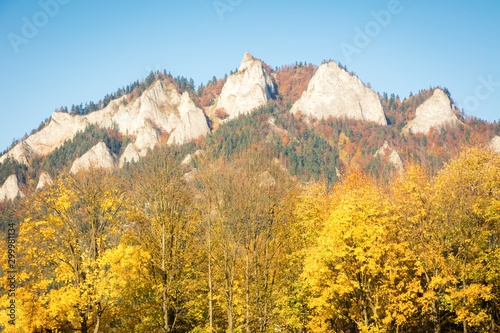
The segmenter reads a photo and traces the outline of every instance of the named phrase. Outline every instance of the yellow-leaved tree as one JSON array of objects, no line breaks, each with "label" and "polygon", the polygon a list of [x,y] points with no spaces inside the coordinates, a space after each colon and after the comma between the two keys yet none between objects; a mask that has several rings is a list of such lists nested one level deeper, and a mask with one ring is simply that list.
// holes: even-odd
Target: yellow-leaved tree
[{"label": "yellow-leaved tree", "polygon": [[115,184],[108,174],[97,170],[92,170],[88,173],[62,177],[53,185],[27,199],[28,212],[25,221],[21,224],[18,241],[18,268],[17,311],[16,326],[26,332],[31,332],[43,330],[78,331],[85,333],[91,331],[97,332],[112,320],[113,310],[121,295],[111,288],[109,269],[111,262],[107,251],[115,247],[119,240],[119,230],[124,198],[121,192],[114,187]]},{"label": "yellow-leaved tree", "polygon": [[465,150],[445,166],[436,179],[433,199],[434,207],[433,212],[434,224],[442,226],[441,231],[442,238],[446,241],[446,246],[441,249],[446,257],[447,267],[452,276],[449,282],[444,303],[448,311],[453,312],[452,320],[456,323],[460,323],[464,332],[471,330],[489,332],[498,330],[498,293],[499,281],[498,260],[500,251],[498,235],[499,231],[500,171],[500,156],[488,150],[475,147]]},{"label": "yellow-leaved tree", "polygon": [[365,332],[396,332],[406,325],[412,314],[416,311],[415,299],[419,290],[419,282],[413,278],[417,269],[406,242],[398,242],[399,235],[384,192],[369,179],[361,174],[354,173],[346,178],[343,184],[337,185],[332,192],[329,206],[322,209],[329,213],[325,215],[323,225],[314,245],[308,249],[302,277],[310,295],[308,304],[311,311],[310,330],[316,332],[326,332],[346,330]]}]

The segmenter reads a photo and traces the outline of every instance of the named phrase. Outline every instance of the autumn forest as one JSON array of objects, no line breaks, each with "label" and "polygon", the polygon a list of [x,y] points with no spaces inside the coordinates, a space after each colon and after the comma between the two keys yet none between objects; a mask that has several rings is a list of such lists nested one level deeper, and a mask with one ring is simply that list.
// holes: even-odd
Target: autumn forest
[{"label": "autumn forest", "polygon": [[[432,94],[434,87],[406,98],[384,94],[379,97],[389,125],[342,118],[318,119],[288,112],[292,103],[300,97],[317,67],[298,64],[265,70],[274,73],[280,94],[254,112],[223,122],[225,114],[216,114],[209,134],[182,145],[166,146],[169,133],[161,132],[161,143],[137,162],[109,171],[93,168],[72,175],[68,164],[98,142],[104,142],[113,154],[119,155],[133,138],[112,128],[90,126],[50,154],[33,157],[26,166],[10,159],[0,165],[0,184],[16,173],[26,197],[0,203],[0,231],[7,241],[1,243],[0,332],[69,332],[249,332],[494,332],[500,330],[500,155],[488,148],[490,138],[500,134],[500,125],[460,114],[460,125],[434,129],[427,134],[400,133],[402,128],[415,116],[415,109]],[[200,108],[211,104],[226,80],[216,78],[196,90],[189,80],[157,72],[101,101],[61,112],[86,114],[106,105],[110,99],[123,96],[131,102],[158,79],[173,85],[180,91],[187,91]],[[387,141],[402,157],[405,167],[399,171],[384,155],[375,153]],[[9,325],[10,287],[15,274],[15,325]],[[43,171],[51,175],[55,183],[37,191],[35,181]]]}]

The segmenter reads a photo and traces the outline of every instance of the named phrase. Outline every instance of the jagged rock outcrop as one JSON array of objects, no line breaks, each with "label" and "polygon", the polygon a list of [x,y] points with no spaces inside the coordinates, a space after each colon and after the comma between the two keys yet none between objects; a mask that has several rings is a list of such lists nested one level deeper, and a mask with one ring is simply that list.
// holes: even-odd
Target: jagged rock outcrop
[{"label": "jagged rock outcrop", "polygon": [[190,154],[186,155],[186,156],[181,163],[181,165],[185,166],[189,165],[192,161],[192,154]]},{"label": "jagged rock outcrop", "polygon": [[194,157],[198,157],[203,155],[203,151],[202,150],[198,150],[192,154],[190,154],[186,155],[186,156],[181,163],[181,165],[187,166],[188,165],[192,162],[193,158]]},{"label": "jagged rock outcrop", "polygon": [[198,171],[195,167],[194,169],[187,173],[186,173],[182,176],[183,180],[187,183],[192,182],[198,173]]},{"label": "jagged rock outcrop", "polygon": [[3,162],[8,156],[23,164],[27,164],[30,157],[36,154],[41,155],[47,154],[64,144],[65,141],[73,138],[76,133],[85,129],[89,124],[85,117],[79,116],[72,116],[66,113],[54,112],[47,126],[30,136],[24,141],[16,145],[7,153],[0,158],[0,162]]},{"label": "jagged rock outcrop", "polygon": [[329,62],[320,66],[310,82],[307,89],[302,95],[300,99],[296,101],[291,110],[292,113],[301,112],[306,115],[311,115],[319,119],[331,116],[336,117],[346,117],[351,119],[372,121],[382,125],[387,125],[386,118],[379,97],[374,91],[367,87],[356,77],[351,75],[341,68],[334,62]]},{"label": "jagged rock outcrop", "polygon": [[381,157],[385,157],[389,163],[390,163],[394,166],[397,171],[401,173],[403,170],[403,163],[400,156],[395,149],[391,148],[386,140],[384,143],[377,151],[374,155],[376,157],[380,155]]},{"label": "jagged rock outcrop", "polygon": [[9,152],[0,157],[0,163],[4,162],[9,158],[13,159],[19,163],[27,165],[30,157],[33,156],[33,153],[30,146],[25,142],[21,142],[13,147]]},{"label": "jagged rock outcrop", "polygon": [[84,171],[91,167],[97,168],[110,169],[114,167],[115,161],[109,150],[106,145],[102,142],[100,142],[89,150],[89,151],[79,158],[75,160],[71,168],[70,172],[74,174],[80,171]]},{"label": "jagged rock outcrop", "polygon": [[53,181],[49,174],[45,172],[44,171],[41,175],[40,174],[39,181],[36,187],[37,190],[43,189],[46,186],[51,186],[53,185]]},{"label": "jagged rock outcrop", "polygon": [[145,127],[140,130],[138,135],[134,144],[136,148],[141,154],[141,156],[145,156],[148,149],[153,149],[159,142],[159,137],[158,132],[153,128],[149,127]]},{"label": "jagged rock outcrop", "polygon": [[259,188],[270,188],[276,186],[276,180],[267,170],[259,175],[257,182],[259,183]]},{"label": "jagged rock outcrop", "polygon": [[30,157],[35,154],[42,155],[48,154],[62,145],[65,141],[73,138],[78,131],[83,131],[87,126],[92,124],[104,128],[115,128],[122,133],[136,136],[136,148],[142,156],[146,153],[148,148],[153,148],[159,141],[157,129],[175,133],[172,143],[181,143],[206,134],[209,130],[203,111],[195,106],[188,93],[179,94],[173,85],[166,86],[158,80],[137,99],[132,103],[125,105],[123,97],[113,100],[103,109],[84,116],[73,116],[66,113],[54,112],[48,125],[22,142],[15,146],[6,154],[0,158],[0,163],[9,156],[26,165]]},{"label": "jagged rock outcrop", "polygon": [[407,133],[411,130],[412,133],[422,133],[427,134],[432,127],[437,128],[441,128],[447,125],[455,126],[459,124],[460,122],[457,117],[455,107],[446,93],[440,89],[435,89],[434,94],[418,107],[416,111],[416,117],[403,128],[403,133]]},{"label": "jagged rock outcrop", "polygon": [[169,137],[167,144],[182,144],[188,141],[205,135],[209,132],[209,128],[206,119],[205,115],[202,110],[198,108],[190,98],[187,92],[183,92],[179,106],[180,118],[180,122],[176,127]]},{"label": "jagged rock outcrop", "polygon": [[91,113],[86,116],[89,123],[102,127],[113,127],[115,124],[120,132],[137,135],[146,128],[150,128],[154,125],[166,131],[171,131],[176,127],[180,120],[179,113],[177,109],[180,102],[180,95],[175,88],[171,85],[167,87],[159,81],[157,81],[137,99],[132,103],[126,106],[119,100],[114,100],[105,108],[99,111]]},{"label": "jagged rock outcrop", "polygon": [[496,153],[500,154],[500,136],[495,136],[490,142],[489,146],[491,150],[495,152]]},{"label": "jagged rock outcrop", "polygon": [[17,177],[14,173],[13,175],[9,176],[4,183],[0,188],[0,202],[3,201],[11,200],[15,199],[18,195],[24,198],[24,194],[20,191]]},{"label": "jagged rock outcrop", "polygon": [[261,61],[254,58],[250,53],[246,52],[239,68],[238,72],[229,76],[221,92],[214,105],[210,107],[208,113],[212,114],[218,109],[224,109],[229,115],[228,119],[232,119],[237,117],[241,114],[245,114],[261,106],[265,105],[268,101],[277,91],[276,86],[271,76],[267,74]]},{"label": "jagged rock outcrop", "polygon": [[124,166],[127,162],[137,162],[140,157],[145,157],[149,149],[153,149],[159,142],[159,136],[157,131],[153,127],[144,126],[143,128],[139,129],[139,133],[134,143],[129,143],[119,160],[119,164],[120,168]]},{"label": "jagged rock outcrop", "polygon": [[86,118],[81,116],[72,116],[66,113],[54,112],[51,117],[49,124],[40,131],[28,137],[25,141],[35,154],[44,155],[50,153],[56,148],[64,144],[65,141],[73,138],[76,133],[85,129],[89,124]]},{"label": "jagged rock outcrop", "polygon": [[133,163],[138,161],[141,156],[140,152],[139,151],[136,147],[134,143],[129,143],[119,159],[119,165],[121,169],[127,162],[129,163]]},{"label": "jagged rock outcrop", "polygon": [[269,124],[272,131],[281,137],[289,136],[288,135],[288,131],[282,128],[278,127],[275,123],[276,119],[274,117],[270,117],[268,120],[268,124]]}]

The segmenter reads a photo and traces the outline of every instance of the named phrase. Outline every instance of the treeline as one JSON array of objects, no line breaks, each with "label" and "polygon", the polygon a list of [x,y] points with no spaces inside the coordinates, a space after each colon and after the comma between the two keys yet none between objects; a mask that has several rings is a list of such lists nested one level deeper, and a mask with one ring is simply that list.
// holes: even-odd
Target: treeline
[{"label": "treeline", "polygon": [[[192,145],[201,150],[213,149],[217,157],[222,156],[229,157],[236,153],[253,145],[270,147],[275,154],[275,158],[281,159],[290,173],[303,181],[325,179],[330,186],[335,184],[339,175],[350,169],[367,172],[373,177],[387,182],[397,174],[397,170],[383,157],[374,157],[375,152],[387,141],[390,147],[396,150],[405,164],[418,164],[424,166],[431,174],[435,174],[441,167],[465,145],[485,144],[495,135],[500,135],[500,123],[489,123],[476,118],[465,118],[463,124],[455,127],[446,127],[423,134],[401,134],[400,130],[406,123],[406,118],[391,125],[383,126],[374,123],[340,118],[332,118],[317,120],[299,114],[291,115],[282,101],[272,102],[250,113],[227,122],[205,138],[183,146],[187,155]],[[11,161],[0,164],[0,185],[10,174],[16,174],[21,183],[30,186],[30,180],[37,180],[41,171],[46,171],[55,176],[61,170],[67,169],[75,159],[79,157],[100,141],[105,142],[109,149],[118,157],[133,138],[129,138],[114,129],[104,129],[91,125],[85,132],[80,133],[50,154],[32,158],[27,166]],[[402,103],[394,96],[386,100],[399,115],[408,104],[413,109],[426,98],[416,96]],[[166,79],[165,83],[174,83]],[[169,134],[164,133],[162,138]]]},{"label": "treeline", "polygon": [[194,82],[192,78],[188,79],[184,77],[175,77],[164,69],[163,72],[158,71],[152,72],[143,80],[138,80],[128,85],[121,88],[118,88],[116,92],[107,95],[102,99],[97,102],[89,101],[91,102],[82,103],[78,105],[72,105],[68,112],[68,107],[61,107],[58,111],[69,113],[73,115],[85,115],[102,109],[109,105],[110,102],[121,97],[126,97],[124,103],[127,103],[139,97],[157,80],[164,80],[173,83],[179,91],[189,91],[190,93],[194,92]]},{"label": "treeline", "polygon": [[276,75],[276,82],[278,86],[278,94],[288,108],[291,108],[294,102],[298,100],[306,89],[317,68],[318,67],[311,64],[305,65],[301,62],[294,65],[283,66],[275,71]]},{"label": "treeline", "polygon": [[281,159],[288,170],[293,176],[297,176],[301,180],[308,182],[311,178],[317,180],[324,177],[330,185],[336,183],[336,170],[339,166],[339,155],[336,145],[330,145],[323,135],[306,125],[303,120],[292,115],[271,101],[265,106],[258,109],[248,115],[243,115],[226,123],[213,133],[207,135],[202,146],[213,152],[215,157],[221,156],[228,158],[251,147],[268,147],[275,158]]},{"label": "treeline", "polygon": [[[402,175],[385,185],[358,171],[349,172],[333,187],[326,187],[324,181],[302,184],[285,170],[270,148],[251,146],[228,158],[210,151],[194,157],[196,168],[191,179],[183,175],[190,168],[179,163],[185,157],[180,148],[155,150],[147,158],[147,167],[127,169],[129,176],[95,170],[72,176],[65,174],[52,186],[28,196],[18,211],[26,219],[19,225],[16,327],[8,325],[8,318],[3,310],[0,320],[6,332],[80,331],[133,332],[493,332],[500,329],[500,244],[498,235],[500,216],[500,156],[480,148],[466,148],[432,177],[419,166],[409,166]],[[7,293],[2,293],[2,307],[8,305]]]}]

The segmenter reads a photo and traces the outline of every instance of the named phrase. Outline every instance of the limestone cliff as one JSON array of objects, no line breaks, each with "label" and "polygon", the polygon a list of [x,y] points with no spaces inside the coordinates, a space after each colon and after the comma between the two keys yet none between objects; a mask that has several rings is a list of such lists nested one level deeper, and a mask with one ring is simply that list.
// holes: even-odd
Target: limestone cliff
[{"label": "limestone cliff", "polygon": [[12,200],[16,198],[19,194],[22,197],[24,197],[23,193],[21,192],[19,188],[17,176],[13,174],[13,175],[9,176],[4,183],[0,188],[0,201]]},{"label": "limestone cliff", "polygon": [[311,115],[319,119],[331,116],[336,117],[346,117],[351,119],[360,120],[372,121],[382,125],[387,125],[387,123],[379,97],[376,93],[366,86],[356,77],[351,75],[341,68],[334,62],[329,62],[320,66],[310,82],[307,89],[293,106],[290,112],[294,113],[301,112],[306,115]]},{"label": "limestone cliff", "polygon": [[139,151],[136,147],[134,143],[130,143],[126,148],[122,154],[122,155],[119,160],[119,164],[120,168],[122,167],[128,162],[130,163],[137,162],[141,156]]},{"label": "limestone cliff", "polygon": [[179,106],[180,118],[180,122],[170,136],[167,143],[170,144],[182,144],[190,140],[195,139],[203,135],[205,135],[209,132],[209,128],[206,119],[205,115],[201,109],[197,108],[193,101],[189,97],[188,93],[184,92],[181,98],[181,101]]},{"label": "limestone cliff", "polygon": [[9,156],[21,163],[26,164],[32,155],[45,155],[60,147],[65,141],[73,138],[78,131],[82,131],[90,124],[105,128],[116,127],[122,133],[136,136],[136,148],[143,156],[149,148],[153,148],[159,141],[156,129],[172,132],[176,130],[173,142],[178,143],[187,141],[207,133],[209,129],[202,110],[196,107],[187,93],[180,95],[173,85],[166,86],[158,80],[137,99],[126,106],[121,97],[110,102],[107,107],[84,116],[72,116],[66,113],[54,112],[48,125],[22,142],[15,146],[6,154],[0,158],[0,163]]},{"label": "limestone cliff", "polygon": [[79,158],[74,161],[72,166],[70,172],[74,174],[80,171],[83,171],[91,167],[97,168],[110,169],[114,167],[115,161],[109,150],[106,145],[102,142],[100,142],[89,150],[89,151]]},{"label": "limestone cliff", "polygon": [[25,142],[21,142],[15,146],[7,153],[0,157],[0,163],[2,163],[8,159],[9,158],[10,158],[22,164],[28,164],[28,161],[31,156],[33,156],[33,153],[30,146]]},{"label": "limestone cliff", "polygon": [[377,151],[374,155],[375,157],[380,156],[386,158],[388,162],[392,164],[398,172],[402,172],[403,170],[403,163],[400,156],[395,149],[391,148],[386,140],[383,145]]},{"label": "limestone cliff", "polygon": [[210,107],[208,113],[212,114],[218,109],[224,109],[229,115],[228,119],[232,119],[238,117],[239,115],[248,113],[254,109],[266,104],[271,97],[277,92],[276,86],[271,76],[265,70],[262,62],[254,58],[250,53],[246,52],[238,70],[238,72],[229,76],[221,92],[214,105]]},{"label": "limestone cliff", "polygon": [[29,158],[33,155],[46,155],[62,145],[67,140],[72,139],[77,132],[85,129],[89,123],[84,117],[78,116],[72,116],[66,113],[54,112],[51,117],[49,124],[39,131],[30,136],[24,141],[15,146],[6,154],[0,157],[0,162],[3,162],[8,155],[20,163],[27,164]]},{"label": "limestone cliff", "polygon": [[496,153],[500,154],[500,136],[495,136],[490,142],[489,147]]},{"label": "limestone cliff", "polygon": [[412,133],[422,133],[427,134],[432,127],[437,128],[441,128],[447,125],[455,126],[460,123],[456,115],[456,109],[447,94],[442,89],[436,89],[431,97],[429,98],[416,109],[416,117],[403,128],[403,133],[407,133],[411,130]]},{"label": "limestone cliff", "polygon": [[49,186],[53,185],[53,181],[49,174],[45,172],[44,172],[40,175],[39,180],[36,189],[39,190],[45,187],[45,186]]}]

